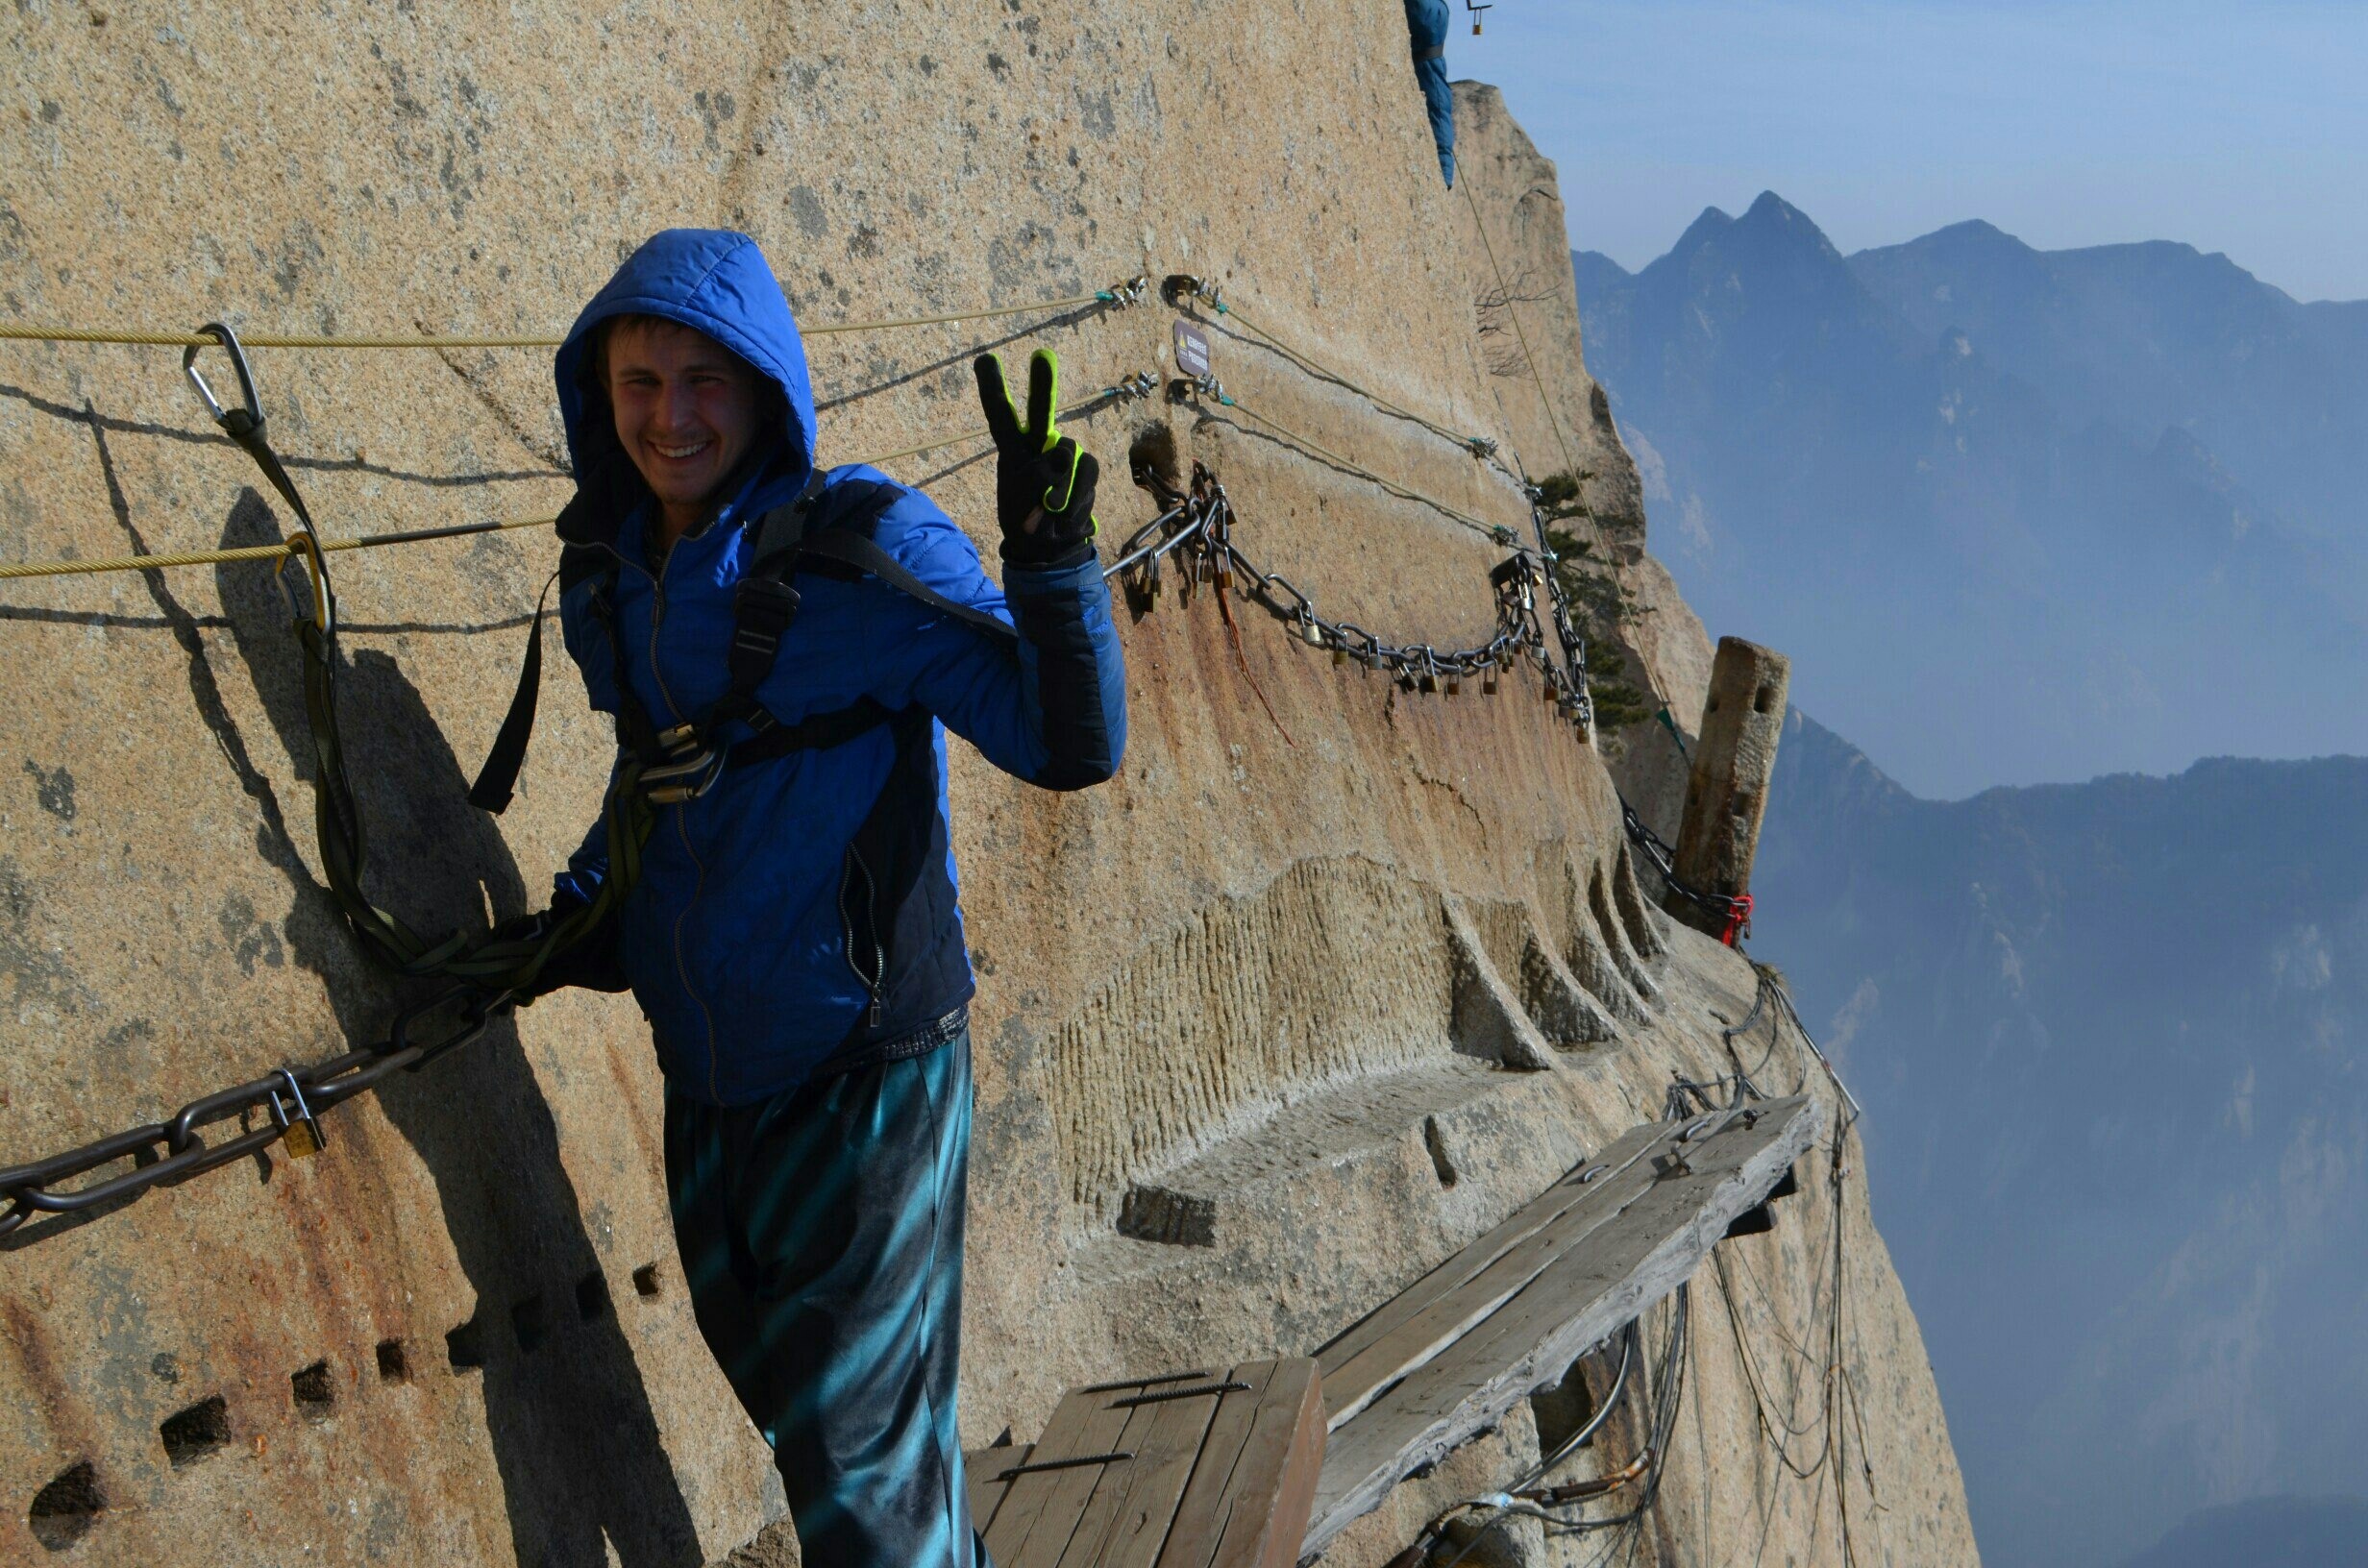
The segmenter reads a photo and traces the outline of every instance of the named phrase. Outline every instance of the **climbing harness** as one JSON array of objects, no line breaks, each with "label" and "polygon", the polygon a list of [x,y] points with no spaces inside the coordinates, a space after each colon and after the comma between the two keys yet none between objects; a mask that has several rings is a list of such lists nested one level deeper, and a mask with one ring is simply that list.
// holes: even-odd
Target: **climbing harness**
[{"label": "climbing harness", "polygon": [[[624,755],[639,765],[635,787],[652,807],[703,797],[728,769],[849,742],[896,717],[871,698],[785,725],[762,706],[758,695],[802,601],[790,578],[800,571],[835,568],[868,575],[1007,646],[1017,646],[1017,632],[1000,619],[933,591],[872,539],[870,531],[903,490],[894,483],[854,479],[828,486],[818,473],[796,500],[768,513],[755,524],[750,568],[734,591],[734,634],[727,651],[728,692],[703,719],[660,728],[627,682],[619,682],[619,743]],[[494,747],[468,796],[472,804],[499,815],[509,803],[534,721],[540,680],[542,608],[538,605],[517,688]],[[629,667],[613,607],[622,565],[609,547],[570,544],[555,579],[564,586],[600,575],[587,601],[594,620],[612,646],[617,670]],[[725,733],[736,724],[750,733],[735,745]]]}]

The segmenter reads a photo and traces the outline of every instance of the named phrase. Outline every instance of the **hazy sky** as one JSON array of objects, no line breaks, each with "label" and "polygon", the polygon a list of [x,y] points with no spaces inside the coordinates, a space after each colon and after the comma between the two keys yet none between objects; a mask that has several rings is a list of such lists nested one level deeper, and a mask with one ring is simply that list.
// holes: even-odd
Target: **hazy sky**
[{"label": "hazy sky", "polygon": [[2043,249],[2164,237],[2218,252],[2299,298],[2368,299],[2368,0],[2291,0],[2261,4],[2172,0],[1498,0],[1474,38],[1461,0],[1454,0],[1449,73],[1500,85],[1515,114],[1559,167],[1573,242],[1635,268],[1664,253],[1705,206],[1739,213],[1762,189],[1773,189],[1810,214],[1843,251],[1903,241],[1955,221],[1982,217]]}]

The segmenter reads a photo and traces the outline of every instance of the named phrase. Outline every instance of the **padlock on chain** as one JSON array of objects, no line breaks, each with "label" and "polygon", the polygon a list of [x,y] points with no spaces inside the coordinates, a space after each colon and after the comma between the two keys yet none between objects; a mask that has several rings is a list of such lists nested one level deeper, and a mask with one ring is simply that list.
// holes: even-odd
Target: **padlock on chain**
[{"label": "padlock on chain", "polygon": [[294,1105],[292,1114],[278,1088],[270,1092],[269,1107],[274,1119],[283,1132],[283,1139],[291,1159],[309,1159],[325,1149],[326,1139],[312,1112],[304,1096],[302,1088],[293,1071],[284,1067],[275,1074],[284,1082],[287,1098]]}]

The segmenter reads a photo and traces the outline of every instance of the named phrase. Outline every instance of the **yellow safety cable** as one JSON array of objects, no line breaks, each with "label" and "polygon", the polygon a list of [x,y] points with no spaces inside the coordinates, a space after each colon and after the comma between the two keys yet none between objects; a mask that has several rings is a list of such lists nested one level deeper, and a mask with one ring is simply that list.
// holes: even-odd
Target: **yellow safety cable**
[{"label": "yellow safety cable", "polygon": [[[343,336],[240,332],[240,341],[244,346],[299,349],[476,349],[557,347],[565,341],[562,337],[511,335]],[[1050,300],[935,315],[821,325],[801,330],[809,337],[954,323],[1102,304],[1130,304],[1141,295],[1137,280],[1120,287]],[[214,338],[204,334],[78,328],[34,324],[0,324],[0,340],[36,341],[182,347],[212,345]]]},{"label": "yellow safety cable", "polygon": [[[301,537],[278,544],[93,559],[0,565],[0,580],[64,576],[276,559],[301,551],[305,542]],[[556,518],[546,517],[483,523],[377,536],[324,541],[321,547],[326,551],[344,551],[552,526]],[[874,466],[984,438],[992,432],[983,425],[900,450],[852,459],[857,465]],[[1054,417],[1074,417],[1078,409],[1066,409]]]},{"label": "yellow safety cable", "polygon": [[[0,579],[17,579],[150,570],[277,558],[303,551],[306,541],[301,536],[276,544],[202,551],[92,559],[0,565]],[[320,548],[326,551],[343,551],[509,530],[551,526],[556,519],[547,517],[467,525],[410,533],[324,541]]]}]

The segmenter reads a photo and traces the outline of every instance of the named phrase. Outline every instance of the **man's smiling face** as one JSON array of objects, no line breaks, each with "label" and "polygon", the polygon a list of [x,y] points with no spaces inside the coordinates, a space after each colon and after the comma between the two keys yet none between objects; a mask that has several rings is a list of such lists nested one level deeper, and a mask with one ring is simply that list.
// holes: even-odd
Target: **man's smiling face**
[{"label": "man's smiling face", "polygon": [[606,383],[618,438],[660,504],[665,534],[670,541],[694,526],[719,498],[716,492],[755,442],[764,406],[763,379],[749,363],[705,334],[673,322],[632,320],[619,324],[605,343]]}]

